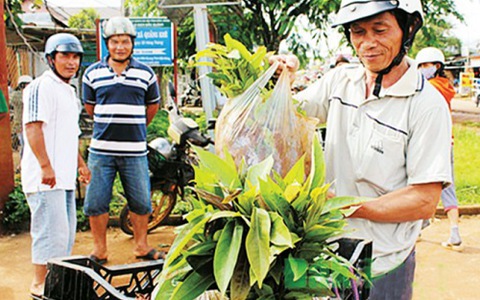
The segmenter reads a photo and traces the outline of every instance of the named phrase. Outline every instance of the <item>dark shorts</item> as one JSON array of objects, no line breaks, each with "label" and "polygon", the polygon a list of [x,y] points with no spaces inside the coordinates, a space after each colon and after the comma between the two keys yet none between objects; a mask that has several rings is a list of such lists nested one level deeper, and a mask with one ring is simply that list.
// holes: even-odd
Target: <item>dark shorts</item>
[{"label": "dark shorts", "polygon": [[407,300],[412,299],[414,274],[415,268],[415,249],[400,266],[385,274],[372,279],[373,285],[370,291],[370,295],[369,300]]}]

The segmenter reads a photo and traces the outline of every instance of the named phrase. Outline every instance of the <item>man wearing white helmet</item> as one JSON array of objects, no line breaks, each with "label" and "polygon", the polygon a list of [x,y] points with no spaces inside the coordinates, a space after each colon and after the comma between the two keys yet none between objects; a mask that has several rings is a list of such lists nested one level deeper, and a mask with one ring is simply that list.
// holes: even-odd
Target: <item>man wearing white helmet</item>
[{"label": "man wearing white helmet", "polygon": [[43,295],[47,261],[52,258],[71,255],[76,233],[76,208],[74,191],[76,182],[77,170],[82,182],[89,183],[90,173],[78,150],[78,138],[80,131],[78,124],[79,114],[77,98],[74,89],[69,83],[78,71],[83,53],[82,47],[79,40],[71,34],[59,33],[49,37],[45,46],[45,56],[51,69],[30,83],[25,90],[23,96],[23,121],[25,144],[21,165],[22,186],[31,212],[32,260],[34,267],[34,276],[30,291],[35,300]]},{"label": "man wearing white helmet", "polygon": [[[419,51],[416,57],[416,61],[420,70],[425,77],[444,97],[451,112],[451,101],[455,94],[455,90],[449,79],[446,76],[444,72],[445,58],[441,50],[433,47],[428,47]],[[456,195],[455,188],[453,181],[453,133],[452,135],[452,152],[451,156],[452,170],[452,184],[443,190],[441,196],[442,203],[450,223],[450,235],[449,239],[441,244],[445,248],[456,251],[463,251],[464,247],[462,243],[458,228],[459,222],[458,200]]]},{"label": "man wearing white helmet", "polygon": [[23,147],[22,124],[23,102],[22,98],[23,91],[33,79],[30,75],[23,75],[19,77],[17,86],[14,91],[10,95],[10,105],[12,109],[13,114],[13,118],[11,123],[11,127],[12,133],[15,133],[17,135],[19,144],[18,144],[20,156],[21,157],[23,153]]},{"label": "man wearing white helmet", "polygon": [[[348,236],[373,240],[372,286],[370,299],[411,299],[415,262],[415,243],[421,229],[422,220],[430,218],[435,211],[442,188],[451,182],[450,151],[451,122],[447,106],[441,95],[421,76],[414,61],[405,56],[414,39],[415,34],[422,25],[422,9],[420,0],[383,1],[379,0],[342,0],[334,25],[344,27],[346,36],[354,48],[362,64],[333,69],[308,88],[295,96],[299,101],[305,101],[304,108],[308,115],[314,116],[327,123],[327,131],[325,141],[325,158],[328,181],[334,183],[332,192],[339,196],[360,196],[374,198],[359,207],[348,219]],[[293,72],[298,64],[294,56],[276,58],[285,63],[280,69],[287,68]]]},{"label": "man wearing white helmet", "polygon": [[93,134],[89,150],[88,164],[92,172],[92,181],[86,192],[84,211],[89,218],[94,245],[90,258],[100,263],[106,263],[108,256],[106,234],[112,190],[116,174],[119,173],[129,206],[131,220],[133,224],[135,247],[132,251],[137,258],[153,260],[163,258],[164,254],[149,246],[147,240],[148,219],[152,209],[151,204],[147,157],[146,128],[158,110],[160,98],[159,89],[156,76],[152,69],[132,57],[136,32],[134,26],[127,17],[113,17],[103,24],[103,37],[108,49],[108,56],[88,68],[83,77],[83,99],[86,111],[94,118]]}]

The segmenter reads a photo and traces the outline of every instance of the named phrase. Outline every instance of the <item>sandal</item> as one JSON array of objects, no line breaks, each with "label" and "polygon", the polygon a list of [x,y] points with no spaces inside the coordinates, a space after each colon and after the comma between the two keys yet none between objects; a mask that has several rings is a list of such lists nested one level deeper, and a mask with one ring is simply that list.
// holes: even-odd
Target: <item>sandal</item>
[{"label": "sandal", "polygon": [[136,256],[137,259],[150,260],[155,260],[164,259],[166,254],[165,252],[156,250],[157,249],[151,249],[147,254],[143,255]]},{"label": "sandal", "polygon": [[92,261],[100,265],[103,265],[107,263],[108,261],[107,257],[102,259],[94,255],[90,255],[89,258]]}]

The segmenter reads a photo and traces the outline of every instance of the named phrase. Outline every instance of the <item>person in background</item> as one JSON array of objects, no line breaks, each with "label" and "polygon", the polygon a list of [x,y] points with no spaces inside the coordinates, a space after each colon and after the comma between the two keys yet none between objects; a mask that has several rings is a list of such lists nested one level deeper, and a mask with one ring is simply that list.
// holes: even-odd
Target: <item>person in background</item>
[{"label": "person in background", "polygon": [[[351,43],[361,63],[347,67],[334,68],[305,90],[296,95],[307,115],[319,118],[320,123],[326,123],[325,153],[326,181],[334,183],[331,192],[337,196],[367,197],[372,199],[358,206],[347,218],[348,224],[345,237],[365,239],[373,241],[372,284],[369,300],[412,299],[415,264],[415,244],[424,219],[429,219],[434,214],[443,187],[451,182],[450,148],[451,140],[451,120],[447,106],[441,94],[420,75],[416,62],[405,56],[423,22],[421,0],[382,1],[376,0],[342,0],[333,26],[343,26],[347,40]],[[286,68],[293,73],[298,67],[298,60],[295,56],[277,57],[270,58],[281,62],[278,72]]]},{"label": "person in background", "polygon": [[18,82],[17,88],[11,92],[10,97],[10,105],[12,108],[13,114],[13,118],[11,124],[12,124],[11,129],[12,133],[16,134],[18,139],[19,145],[18,144],[20,156],[21,158],[23,154],[23,143],[24,145],[22,130],[22,125],[23,103],[22,97],[23,95],[23,91],[33,79],[30,75],[23,75],[19,77]]},{"label": "person in background", "polygon": [[136,31],[130,20],[124,17],[113,17],[103,24],[103,37],[109,53],[105,58],[89,67],[85,72],[83,78],[83,100],[86,112],[94,118],[93,134],[89,149],[88,165],[92,171],[92,182],[87,188],[84,208],[84,212],[89,218],[94,246],[89,258],[101,264],[107,263],[108,256],[106,234],[109,217],[109,205],[112,195],[112,189],[116,174],[119,173],[130,210],[130,219],[133,225],[135,247],[132,252],[138,259],[154,260],[164,258],[165,254],[148,245],[147,230],[149,217],[152,211],[150,196],[150,185],[147,156],[146,128],[159,109],[160,95],[156,76],[152,69],[132,57]]},{"label": "person in background", "polygon": [[51,70],[46,71],[26,88],[23,95],[24,108],[23,112],[24,140],[25,138],[24,154],[21,161],[21,176],[23,189],[31,212],[32,262],[34,266],[34,276],[30,290],[33,299],[41,299],[45,282],[47,261],[52,258],[71,255],[76,233],[76,206],[74,193],[78,166],[79,181],[89,184],[90,173],[78,149],[78,139],[80,132],[78,125],[79,113],[76,94],[69,82],[78,72],[83,53],[80,41],[72,34],[60,33],[49,37],[45,46],[45,55]]},{"label": "person in background", "polygon": [[[451,113],[451,101],[455,95],[455,89],[444,73],[445,57],[441,50],[433,47],[427,47],[419,51],[416,57],[419,69],[427,80],[442,94],[446,101]],[[445,188],[441,194],[441,198],[445,212],[446,212],[450,223],[450,235],[449,239],[441,244],[445,248],[457,251],[462,251],[464,248],[459,232],[459,218],[458,201],[455,190],[454,180],[453,139],[453,133],[452,136],[452,147],[451,154],[452,176],[452,184]]]}]

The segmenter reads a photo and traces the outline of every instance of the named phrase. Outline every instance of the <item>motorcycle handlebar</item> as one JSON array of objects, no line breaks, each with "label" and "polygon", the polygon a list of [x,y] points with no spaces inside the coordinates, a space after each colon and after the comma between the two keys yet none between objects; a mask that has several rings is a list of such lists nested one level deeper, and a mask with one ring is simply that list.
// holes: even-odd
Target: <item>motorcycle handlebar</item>
[{"label": "motorcycle handlebar", "polygon": [[210,144],[214,144],[214,143],[211,138],[203,134],[197,130],[194,130],[186,134],[186,140],[195,146],[204,147],[208,146]]}]

